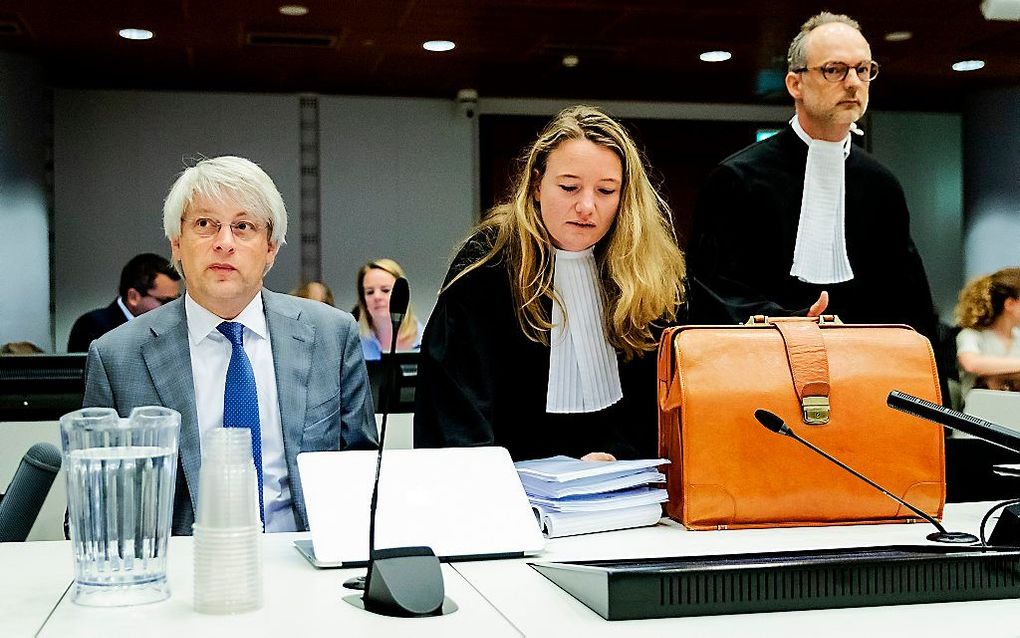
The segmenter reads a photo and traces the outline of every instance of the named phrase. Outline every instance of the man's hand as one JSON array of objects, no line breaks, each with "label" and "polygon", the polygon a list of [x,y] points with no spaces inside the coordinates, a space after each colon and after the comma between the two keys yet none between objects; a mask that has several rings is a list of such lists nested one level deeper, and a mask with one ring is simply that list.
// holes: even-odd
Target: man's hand
[{"label": "man's hand", "polygon": [[593,452],[582,456],[580,460],[587,461],[601,461],[606,462],[611,461],[615,461],[616,459],[612,454],[601,452]]},{"label": "man's hand", "polygon": [[809,308],[807,315],[809,317],[816,317],[822,314],[828,306],[829,298],[827,291],[822,291],[817,301]]}]

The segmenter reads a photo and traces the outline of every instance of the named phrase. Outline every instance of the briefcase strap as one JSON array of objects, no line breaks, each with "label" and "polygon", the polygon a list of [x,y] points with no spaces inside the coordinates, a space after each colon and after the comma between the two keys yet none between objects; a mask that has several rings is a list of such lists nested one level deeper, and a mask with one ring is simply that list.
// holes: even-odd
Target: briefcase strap
[{"label": "briefcase strap", "polygon": [[779,330],[785,345],[795,390],[802,406],[802,417],[805,423],[816,425],[828,423],[830,412],[829,397],[830,391],[828,359],[820,327],[816,321],[770,319],[769,323]]},{"label": "briefcase strap", "polygon": [[658,353],[658,398],[660,409],[666,412],[680,408],[680,395],[676,370],[674,343],[675,337],[681,327],[671,327],[664,330],[660,338],[660,343]]}]

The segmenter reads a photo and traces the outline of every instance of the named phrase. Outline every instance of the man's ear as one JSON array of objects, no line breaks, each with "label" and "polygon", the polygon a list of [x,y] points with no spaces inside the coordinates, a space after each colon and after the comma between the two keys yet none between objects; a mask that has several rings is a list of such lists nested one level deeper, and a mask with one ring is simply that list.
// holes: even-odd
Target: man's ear
[{"label": "man's ear", "polygon": [[798,73],[788,72],[785,78],[785,83],[788,93],[796,100],[800,100],[802,97],[802,79],[801,74]]},{"label": "man's ear", "polygon": [[135,288],[129,288],[125,299],[123,300],[125,305],[132,314],[136,314],[135,311],[143,296]]}]

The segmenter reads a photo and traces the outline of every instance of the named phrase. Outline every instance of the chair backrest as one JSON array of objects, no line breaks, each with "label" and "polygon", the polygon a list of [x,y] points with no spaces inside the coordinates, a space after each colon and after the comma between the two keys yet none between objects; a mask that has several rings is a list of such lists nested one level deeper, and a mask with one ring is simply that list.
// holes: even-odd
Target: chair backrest
[{"label": "chair backrest", "polygon": [[[36,442],[49,442],[60,448],[59,421],[33,421],[31,422],[0,422],[0,488],[6,489],[14,475],[26,451]],[[57,476],[27,540],[64,540],[63,525],[67,499],[63,467]]]}]

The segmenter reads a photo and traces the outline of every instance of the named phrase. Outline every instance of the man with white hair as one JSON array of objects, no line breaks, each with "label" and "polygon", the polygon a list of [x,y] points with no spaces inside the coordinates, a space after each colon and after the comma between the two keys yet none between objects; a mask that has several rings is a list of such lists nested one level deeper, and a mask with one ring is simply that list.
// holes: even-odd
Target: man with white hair
[{"label": "man with white hair", "polygon": [[164,203],[164,231],[171,244],[173,262],[187,284],[185,296],[137,318],[96,340],[89,349],[84,406],[113,406],[124,417],[137,405],[163,405],[181,412],[180,458],[172,526],[174,534],[190,534],[197,506],[202,442],[216,427],[245,427],[252,431],[254,461],[261,486],[260,503],[266,532],[308,529],[296,456],[301,451],[376,448],[377,438],[370,390],[356,323],[350,314],[317,302],[271,292],[263,287],[263,279],[285,241],[287,217],[282,198],[269,176],[250,160],[226,156],[203,160],[180,174]]},{"label": "man with white hair", "polygon": [[845,323],[907,323],[932,340],[936,338],[936,318],[925,270],[909,234],[909,214],[902,189],[896,178],[865,151],[851,144],[851,133],[861,134],[855,125],[867,110],[870,86],[880,70],[857,23],[847,16],[822,13],[807,21],[789,47],[786,87],[795,102],[796,114],[782,131],[727,158],[712,172],[699,198],[688,255],[692,287],[690,317],[693,323],[735,323],[759,314],[775,316],[838,314]]}]

